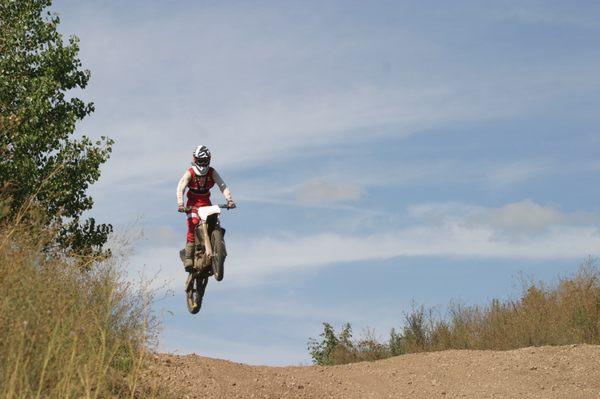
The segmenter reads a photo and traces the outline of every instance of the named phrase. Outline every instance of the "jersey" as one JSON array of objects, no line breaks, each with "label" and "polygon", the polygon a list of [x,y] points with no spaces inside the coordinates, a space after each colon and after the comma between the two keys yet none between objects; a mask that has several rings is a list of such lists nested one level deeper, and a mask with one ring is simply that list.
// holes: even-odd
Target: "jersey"
[{"label": "jersey", "polygon": [[188,170],[191,176],[190,180],[187,186],[188,190],[187,192],[188,206],[200,207],[201,206],[207,206],[211,205],[210,196],[210,190],[215,184],[215,180],[213,176],[214,170],[211,166],[205,175],[200,175],[195,172],[194,168],[189,168]]}]

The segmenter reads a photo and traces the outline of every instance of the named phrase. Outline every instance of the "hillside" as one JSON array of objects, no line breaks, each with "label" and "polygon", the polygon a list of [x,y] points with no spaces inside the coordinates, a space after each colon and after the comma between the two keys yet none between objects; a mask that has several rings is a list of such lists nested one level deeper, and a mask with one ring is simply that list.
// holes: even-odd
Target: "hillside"
[{"label": "hillside", "polygon": [[157,354],[147,377],[155,384],[173,389],[177,397],[192,398],[437,398],[600,398],[600,346],[584,345],[571,345],[559,347],[534,347],[508,351],[479,351],[455,350],[440,352],[409,354],[375,362],[366,362],[327,367],[279,367],[251,366],[193,355],[181,356],[165,354]]}]

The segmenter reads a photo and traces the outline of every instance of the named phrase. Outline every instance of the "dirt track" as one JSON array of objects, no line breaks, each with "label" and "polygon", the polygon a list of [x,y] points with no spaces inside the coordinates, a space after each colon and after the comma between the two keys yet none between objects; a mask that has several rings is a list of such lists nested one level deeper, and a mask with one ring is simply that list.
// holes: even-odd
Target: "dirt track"
[{"label": "dirt track", "polygon": [[161,354],[155,357],[156,362],[150,372],[152,378],[162,386],[179,387],[177,397],[188,398],[475,398],[600,398],[600,346],[578,345],[576,346],[528,348],[505,352],[483,351],[451,351],[405,355],[376,362],[367,362],[331,367],[277,367],[251,366],[192,355],[180,356]]}]

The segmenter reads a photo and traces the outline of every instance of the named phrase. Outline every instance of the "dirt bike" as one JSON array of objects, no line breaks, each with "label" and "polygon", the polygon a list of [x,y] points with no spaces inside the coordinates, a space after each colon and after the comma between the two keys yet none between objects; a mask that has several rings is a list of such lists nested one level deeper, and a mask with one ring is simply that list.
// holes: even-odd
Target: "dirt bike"
[{"label": "dirt bike", "polygon": [[[227,254],[224,240],[225,230],[220,225],[219,215],[222,209],[233,209],[227,205],[213,205],[211,206],[199,207],[197,211],[199,218],[205,223],[199,223],[195,230],[195,248],[193,262],[193,269],[188,275],[186,283],[186,294],[187,306],[190,313],[195,314],[199,312],[209,277],[212,276],[218,281],[222,280],[224,276],[224,264]],[[185,248],[180,251],[181,262],[185,263]],[[183,210],[190,212],[192,208],[188,207]]]}]

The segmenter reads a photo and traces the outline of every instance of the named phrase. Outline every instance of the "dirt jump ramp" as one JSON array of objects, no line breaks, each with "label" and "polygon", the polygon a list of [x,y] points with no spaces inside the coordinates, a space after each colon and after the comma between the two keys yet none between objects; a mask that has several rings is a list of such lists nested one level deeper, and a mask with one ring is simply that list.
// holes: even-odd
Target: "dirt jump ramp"
[{"label": "dirt jump ramp", "polygon": [[536,347],[507,351],[480,351],[458,350],[404,355],[375,362],[365,362],[339,366],[279,367],[253,366],[192,355],[182,356],[159,354],[154,356],[148,377],[161,386],[172,389],[174,397],[187,398],[413,398],[555,398],[559,399],[600,398],[600,346],[582,345],[573,345],[558,347]]}]

